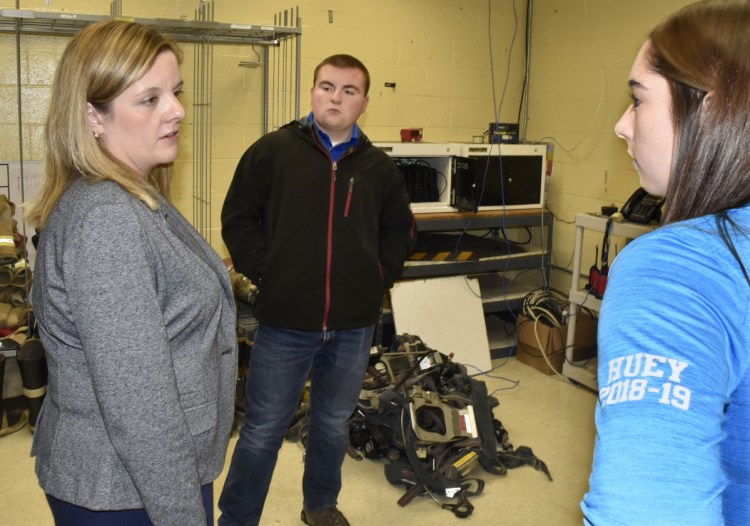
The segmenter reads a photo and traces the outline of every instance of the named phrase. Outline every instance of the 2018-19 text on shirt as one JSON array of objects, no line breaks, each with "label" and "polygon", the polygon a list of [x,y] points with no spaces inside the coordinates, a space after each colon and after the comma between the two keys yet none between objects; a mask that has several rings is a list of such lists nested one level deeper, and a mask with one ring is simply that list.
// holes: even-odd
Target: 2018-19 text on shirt
[{"label": "2018-19 text on shirt", "polygon": [[680,383],[682,374],[688,366],[688,362],[649,353],[635,353],[630,355],[611,359],[608,363],[608,380],[607,385],[600,388],[599,397],[602,406],[626,402],[636,402],[642,400],[651,395],[657,396],[659,403],[670,405],[681,410],[689,410],[691,390]]}]

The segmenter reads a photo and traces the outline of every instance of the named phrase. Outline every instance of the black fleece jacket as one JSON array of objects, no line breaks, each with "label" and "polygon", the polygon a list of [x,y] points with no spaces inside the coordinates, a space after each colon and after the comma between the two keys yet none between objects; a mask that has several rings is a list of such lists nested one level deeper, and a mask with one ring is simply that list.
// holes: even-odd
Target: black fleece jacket
[{"label": "black fleece jacket", "polygon": [[291,329],[316,331],[360,328],[377,322],[384,292],[400,274],[416,240],[416,227],[403,177],[389,157],[375,146],[361,133],[357,145],[335,162],[321,143],[314,129],[303,120],[293,122],[260,138],[243,155],[237,167],[222,209],[222,235],[236,270],[250,278],[259,288],[254,314],[261,323]]}]

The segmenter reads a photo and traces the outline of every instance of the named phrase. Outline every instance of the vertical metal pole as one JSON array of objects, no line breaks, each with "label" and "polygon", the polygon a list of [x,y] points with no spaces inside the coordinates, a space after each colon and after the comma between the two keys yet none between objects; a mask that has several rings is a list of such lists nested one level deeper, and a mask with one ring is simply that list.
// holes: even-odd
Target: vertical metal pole
[{"label": "vertical metal pole", "polygon": [[[25,202],[24,173],[24,159],[22,113],[23,104],[22,97],[22,73],[21,50],[21,24],[20,20],[16,20],[15,36],[16,36],[16,66],[17,100],[18,135],[19,149],[19,176],[21,196],[20,195],[21,203]],[[31,284],[30,279],[30,275],[27,271],[24,287],[28,298],[29,297]],[[26,234],[26,224],[24,220],[22,223],[22,233],[25,240],[29,240]],[[10,170],[8,170],[8,199],[11,200],[10,183]],[[28,325],[30,321],[29,317],[29,313],[25,313],[23,324]],[[27,257],[26,249],[24,244],[23,258]],[[17,0],[16,4],[17,10],[19,2]]]},{"label": "vertical metal pole", "polygon": [[[213,52],[213,35],[203,35],[195,45],[194,68],[195,97],[194,104],[193,139],[193,223],[196,228],[210,244],[212,235],[211,228],[211,174],[212,100]],[[202,21],[213,20],[214,4],[201,0],[195,18]]]},{"label": "vertical metal pole", "polygon": [[270,65],[270,53],[268,47],[264,47],[264,62],[265,66],[263,69],[263,84],[264,88],[263,99],[263,132],[268,133],[271,129],[269,114],[269,101],[270,77],[269,73]]},{"label": "vertical metal pole", "polygon": [[[198,199],[201,176],[200,148],[200,136],[199,131],[201,119],[201,98],[201,89],[200,82],[201,76],[199,72],[200,64],[201,42],[194,43],[194,64],[193,71],[194,75],[193,80],[194,89],[193,112],[193,225],[201,233],[200,216],[200,208]],[[195,20],[201,20],[201,10],[199,6],[195,13]]]},{"label": "vertical metal pole", "polygon": [[[211,214],[212,210],[212,198],[211,194],[212,184],[212,168],[211,164],[213,156],[212,153],[212,122],[213,124],[212,109],[213,81],[213,58],[214,38],[211,39],[210,50],[208,56],[209,65],[207,73],[207,80],[208,86],[207,93],[209,101],[206,130],[206,141],[207,145],[206,156],[207,161],[206,202],[206,220],[208,236],[207,239],[210,245],[212,238],[211,228],[212,224]],[[211,16],[210,20],[214,21],[214,12],[215,4],[213,0],[211,1]]]},{"label": "vertical metal pole", "polygon": [[299,8],[297,5],[297,10],[296,21],[299,32],[295,37],[296,47],[296,52],[295,61],[296,65],[295,100],[295,118],[299,120],[301,111],[300,102],[300,78],[301,66],[300,62],[301,52],[301,32],[302,24],[301,19],[299,16]]},{"label": "vertical metal pole", "polygon": [[[279,50],[278,46],[274,46],[273,53],[274,57],[273,84],[273,103],[272,108],[273,130],[278,129],[279,118],[277,113],[279,105]],[[281,21],[281,16],[279,12],[277,19],[278,23],[274,25],[280,25]]]},{"label": "vertical metal pole", "polygon": [[[25,201],[24,190],[24,160],[23,137],[22,112],[23,103],[22,100],[22,74],[21,41],[20,20],[16,20],[16,29],[15,33],[16,39],[16,71],[17,93],[17,108],[18,130],[19,156],[19,171],[21,194],[21,202]],[[25,222],[24,224],[24,237],[25,235]],[[16,4],[18,7],[18,0]]]},{"label": "vertical metal pole", "polygon": [[[288,97],[287,86],[287,39],[286,37],[282,40],[280,53],[282,58],[281,63],[281,68],[280,72],[281,78],[281,106],[280,110],[281,116],[279,125],[286,124],[286,102]],[[284,26],[288,25],[287,24],[288,13],[284,10]]]},{"label": "vertical metal pole", "polygon": [[[200,233],[200,224],[197,187],[200,181],[200,161],[198,157],[198,144],[199,140],[198,133],[198,128],[200,120],[200,90],[198,68],[200,67],[200,42],[193,43],[193,225]],[[193,15],[196,20],[200,20],[200,6]]]}]

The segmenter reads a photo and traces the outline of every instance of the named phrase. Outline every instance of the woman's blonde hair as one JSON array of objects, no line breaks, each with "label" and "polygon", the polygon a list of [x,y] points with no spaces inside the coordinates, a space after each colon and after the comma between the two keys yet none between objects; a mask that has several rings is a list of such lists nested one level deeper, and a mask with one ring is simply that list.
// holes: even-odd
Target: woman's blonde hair
[{"label": "woman's blonde hair", "polygon": [[53,209],[71,183],[81,176],[93,182],[112,180],[153,209],[158,209],[158,193],[170,200],[171,163],[155,167],[145,181],[132,169],[108,153],[93,135],[87,113],[87,102],[103,114],[111,113],[111,102],[126,89],[146,74],[162,51],[171,51],[181,64],[182,52],[174,41],[142,24],[116,20],[94,23],[78,33],[67,46],[58,65],[53,87],[45,130],[46,152],[43,184],[36,198],[25,208],[25,220],[42,229]]}]

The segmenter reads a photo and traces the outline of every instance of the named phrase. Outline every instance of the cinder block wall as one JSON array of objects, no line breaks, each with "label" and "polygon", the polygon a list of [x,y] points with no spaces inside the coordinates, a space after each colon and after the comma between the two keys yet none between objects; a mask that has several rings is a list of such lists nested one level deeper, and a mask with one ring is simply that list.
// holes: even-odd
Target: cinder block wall
[{"label": "cinder block wall", "polygon": [[[300,1],[299,13],[302,20],[301,71],[301,113],[307,114],[313,67],[328,55],[345,51],[361,58],[372,72],[370,103],[361,124],[370,138],[377,141],[397,141],[403,127],[423,127],[425,141],[471,142],[473,135],[481,134],[491,121],[514,122],[518,119],[524,80],[526,3],[521,0],[384,0],[375,3],[361,0]],[[690,2],[686,0],[535,0],[532,7],[528,111],[520,114],[526,125],[526,140],[554,142],[554,171],[550,179],[548,206],[555,216],[553,286],[565,290],[569,284],[575,213],[596,211],[605,204],[621,205],[639,184],[624,145],[612,132],[613,125],[629,103],[627,80],[631,62],[650,28],[666,14]],[[239,68],[238,62],[256,59],[249,46],[215,45],[214,52],[212,140],[211,243],[222,256],[227,255],[219,233],[221,204],[239,156],[262,132],[262,69]],[[48,90],[67,38],[22,36],[20,52],[23,159],[40,160],[43,154],[42,128],[47,110]],[[20,160],[18,129],[16,38],[12,33],[0,35],[0,160]],[[189,219],[193,209],[192,126],[194,46],[186,44],[183,74],[187,85],[183,100],[187,110],[175,183],[175,201]],[[214,20],[246,24],[273,23],[275,15],[296,6],[277,0],[214,0]],[[122,0],[123,16],[194,19],[200,1]],[[44,9],[74,13],[109,14],[109,0],[25,0],[15,3],[0,0],[0,9]],[[585,268],[592,262],[595,240],[586,244]]]},{"label": "cinder block wall", "polygon": [[[553,274],[553,286],[566,292],[570,286],[570,273],[558,269],[570,269],[575,235],[575,214],[582,212],[600,212],[602,204],[621,206],[639,185],[638,176],[627,153],[625,142],[614,135],[614,125],[630,103],[628,81],[630,68],[637,52],[653,26],[666,15],[693,1],[691,0],[662,0],[655,2],[644,0],[536,0],[532,14],[533,31],[527,139],[554,142],[554,171],[549,188],[547,206],[555,216],[553,262],[557,269]],[[587,269],[594,261],[595,246],[602,243],[602,235],[585,234],[583,268]],[[612,243],[623,249],[626,240],[613,238]]]}]

